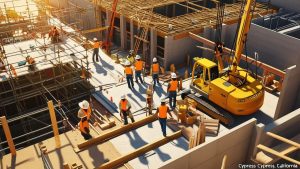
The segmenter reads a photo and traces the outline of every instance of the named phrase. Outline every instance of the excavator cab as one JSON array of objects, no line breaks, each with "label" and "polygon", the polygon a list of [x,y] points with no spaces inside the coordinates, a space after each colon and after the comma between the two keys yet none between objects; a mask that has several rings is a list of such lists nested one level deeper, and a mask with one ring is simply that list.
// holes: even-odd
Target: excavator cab
[{"label": "excavator cab", "polygon": [[198,93],[199,91],[202,95],[207,96],[209,91],[209,85],[211,81],[219,77],[218,65],[215,63],[205,58],[200,58],[196,57],[195,59],[194,57],[194,65],[192,75],[192,80],[191,87],[198,89]]}]

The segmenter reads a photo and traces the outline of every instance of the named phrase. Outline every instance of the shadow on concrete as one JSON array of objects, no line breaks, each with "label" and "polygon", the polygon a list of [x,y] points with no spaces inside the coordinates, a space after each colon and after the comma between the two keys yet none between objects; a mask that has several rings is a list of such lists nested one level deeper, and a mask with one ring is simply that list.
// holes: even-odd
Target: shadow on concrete
[{"label": "shadow on concrete", "polygon": [[160,97],[165,96],[167,96],[167,94],[162,87],[163,86],[157,86],[155,89],[156,94]]},{"label": "shadow on concrete", "polygon": [[[125,134],[128,136],[131,146],[135,148],[136,149],[137,149],[149,143],[147,143],[147,142],[143,140],[135,130],[131,131],[133,132],[127,133]],[[139,161],[143,164],[148,165],[149,163],[147,159],[142,156],[138,157]]]},{"label": "shadow on concrete", "polygon": [[108,161],[109,160],[105,158],[103,152],[99,151],[98,147],[96,146],[94,146],[92,147],[87,150],[91,160],[94,167],[98,167],[102,164]]},{"label": "shadow on concrete", "polygon": [[159,157],[163,162],[168,160],[171,159],[171,156],[168,154],[161,151],[159,147],[158,149],[154,150],[158,155]]},{"label": "shadow on concrete", "polygon": [[260,110],[255,113],[247,116],[236,116],[232,115],[234,119],[234,123],[232,127],[231,125],[230,128],[232,128],[241,124],[253,118],[257,119],[257,124],[261,123],[266,125],[267,124],[272,123],[274,121],[273,118],[272,118]]},{"label": "shadow on concrete", "polygon": [[171,141],[170,144],[171,144],[184,150],[188,150],[188,144],[186,140],[184,140],[186,139],[182,137],[176,140]]},{"label": "shadow on concrete", "polygon": [[142,108],[146,106],[144,105],[139,104],[142,103],[140,102],[145,103],[146,100],[141,93],[140,93],[134,89],[132,91],[135,96],[139,98],[139,102],[135,97],[133,97],[131,93],[127,94],[128,97]]}]

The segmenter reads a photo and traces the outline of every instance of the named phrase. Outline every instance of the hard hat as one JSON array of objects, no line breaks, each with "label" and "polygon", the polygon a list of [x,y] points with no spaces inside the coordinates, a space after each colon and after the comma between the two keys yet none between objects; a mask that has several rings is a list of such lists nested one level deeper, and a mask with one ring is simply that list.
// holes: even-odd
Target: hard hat
[{"label": "hard hat", "polygon": [[131,61],[127,60],[126,59],[125,66],[130,66],[130,62]]},{"label": "hard hat", "polygon": [[126,97],[127,96],[123,95],[122,94],[121,99],[125,99]]},{"label": "hard hat", "polygon": [[160,99],[161,103],[165,103],[165,98],[162,98]]},{"label": "hard hat", "polygon": [[136,55],[135,59],[137,60],[142,58],[141,57],[140,55]]},{"label": "hard hat", "polygon": [[77,116],[79,118],[84,118],[86,116],[84,112],[81,110],[79,110]]},{"label": "hard hat", "polygon": [[176,73],[171,73],[171,78],[173,79],[177,78]]},{"label": "hard hat", "polygon": [[157,62],[157,58],[155,56],[153,59],[153,62]]},{"label": "hard hat", "polygon": [[93,38],[94,41],[98,41],[97,40],[96,36],[95,38]]},{"label": "hard hat", "polygon": [[88,101],[84,100],[83,101],[79,103],[79,107],[83,109],[88,109],[89,108],[89,104]]}]

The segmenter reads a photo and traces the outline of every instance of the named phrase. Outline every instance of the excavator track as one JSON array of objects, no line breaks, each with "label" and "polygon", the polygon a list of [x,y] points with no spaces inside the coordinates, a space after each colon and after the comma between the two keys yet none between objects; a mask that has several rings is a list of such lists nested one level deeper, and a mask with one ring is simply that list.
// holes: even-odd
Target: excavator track
[{"label": "excavator track", "polygon": [[198,108],[205,113],[211,117],[217,119],[221,120],[219,121],[221,122],[227,126],[232,126],[234,122],[234,119],[232,115],[228,112],[217,105],[213,103],[206,98],[202,96],[198,97],[196,95],[192,94],[188,94],[187,97],[197,102],[197,108]]}]

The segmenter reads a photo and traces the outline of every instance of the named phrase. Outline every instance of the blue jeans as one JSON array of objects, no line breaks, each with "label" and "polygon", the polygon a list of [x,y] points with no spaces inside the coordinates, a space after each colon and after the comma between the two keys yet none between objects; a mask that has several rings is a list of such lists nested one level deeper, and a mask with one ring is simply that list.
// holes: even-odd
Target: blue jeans
[{"label": "blue jeans", "polygon": [[99,48],[94,48],[93,53],[93,62],[95,62],[95,58],[98,63],[99,59]]},{"label": "blue jeans", "polygon": [[128,86],[130,89],[134,87],[133,78],[133,76],[131,75],[126,75],[126,78]]},{"label": "blue jeans", "polygon": [[166,130],[167,118],[159,118],[159,121],[163,135],[164,136],[166,136]]},{"label": "blue jeans", "polygon": [[170,108],[174,109],[176,106],[176,102],[177,92],[175,91],[170,91],[169,94],[168,98],[169,96],[169,102]]},{"label": "blue jeans", "polygon": [[157,82],[159,85],[159,78],[158,74],[153,74],[152,76],[154,84],[153,85],[155,88]]},{"label": "blue jeans", "polygon": [[138,82],[138,78],[142,84],[143,82],[143,81],[141,77],[141,71],[137,71],[135,72],[136,78],[136,82]]}]

